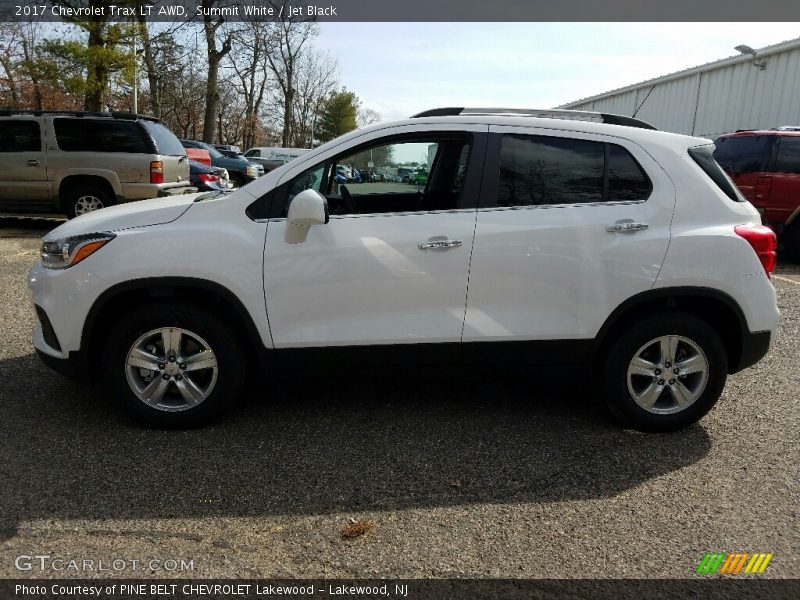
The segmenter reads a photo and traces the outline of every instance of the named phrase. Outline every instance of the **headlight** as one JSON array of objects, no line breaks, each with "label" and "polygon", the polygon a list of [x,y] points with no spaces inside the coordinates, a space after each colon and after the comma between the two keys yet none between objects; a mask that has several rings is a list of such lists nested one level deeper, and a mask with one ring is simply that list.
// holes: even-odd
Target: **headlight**
[{"label": "headlight", "polygon": [[251,164],[246,169],[246,175],[249,177],[256,177],[257,175],[257,168],[256,166]]},{"label": "headlight", "polygon": [[113,233],[103,232],[78,235],[51,241],[43,241],[41,253],[43,267],[53,269],[66,269],[80,262],[101,248],[117,236]]}]

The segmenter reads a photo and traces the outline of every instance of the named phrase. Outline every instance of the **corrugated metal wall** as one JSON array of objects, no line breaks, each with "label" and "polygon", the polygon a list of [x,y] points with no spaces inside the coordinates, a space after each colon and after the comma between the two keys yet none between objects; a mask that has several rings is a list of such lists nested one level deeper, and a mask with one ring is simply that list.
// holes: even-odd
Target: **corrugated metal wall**
[{"label": "corrugated metal wall", "polygon": [[664,130],[713,138],[718,134],[739,129],[772,128],[784,125],[800,125],[800,47],[766,56],[767,68],[763,71],[753,66],[750,60],[692,72],[681,77],[658,79],[648,83],[562,106],[569,109],[617,113],[630,116],[638,109],[636,116]]}]

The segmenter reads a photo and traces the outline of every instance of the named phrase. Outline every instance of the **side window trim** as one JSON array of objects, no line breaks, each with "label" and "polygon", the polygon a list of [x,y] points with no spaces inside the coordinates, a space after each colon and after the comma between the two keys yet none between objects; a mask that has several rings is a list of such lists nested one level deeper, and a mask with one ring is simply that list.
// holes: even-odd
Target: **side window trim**
[{"label": "side window trim", "polygon": [[[652,195],[654,187],[652,177],[642,165],[640,160],[623,145],[607,139],[584,138],[571,136],[552,136],[591,141],[604,144],[603,201],[579,203],[560,203],[513,206],[499,206],[497,202],[499,194],[500,176],[500,162],[503,137],[507,135],[548,136],[546,132],[531,129],[527,131],[521,129],[514,131],[505,131],[489,130],[483,178],[478,205],[478,209],[508,210],[541,209],[593,206],[607,206],[633,204],[640,204],[648,201]],[[650,188],[647,198],[640,200],[606,200],[609,191],[608,184],[608,170],[609,148],[610,144],[618,145],[627,151],[641,170],[649,182]]]}]

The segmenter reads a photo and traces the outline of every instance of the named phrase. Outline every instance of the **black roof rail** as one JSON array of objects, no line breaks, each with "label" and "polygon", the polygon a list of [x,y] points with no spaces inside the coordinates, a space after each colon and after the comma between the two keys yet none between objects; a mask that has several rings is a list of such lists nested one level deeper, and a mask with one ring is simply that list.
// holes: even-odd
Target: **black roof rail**
[{"label": "black roof rail", "polygon": [[0,109],[0,116],[29,115],[37,116],[50,115],[82,117],[100,117],[127,120],[145,119],[150,121],[159,122],[159,119],[151,116],[128,112],[117,111],[107,112],[78,111],[56,110],[23,109]]},{"label": "black roof rail", "polygon": [[644,121],[627,116],[608,113],[554,109],[489,108],[444,107],[432,109],[415,114],[411,118],[446,116],[464,116],[468,115],[477,116],[520,116],[589,121],[634,127],[652,130],[657,130],[654,126]]}]

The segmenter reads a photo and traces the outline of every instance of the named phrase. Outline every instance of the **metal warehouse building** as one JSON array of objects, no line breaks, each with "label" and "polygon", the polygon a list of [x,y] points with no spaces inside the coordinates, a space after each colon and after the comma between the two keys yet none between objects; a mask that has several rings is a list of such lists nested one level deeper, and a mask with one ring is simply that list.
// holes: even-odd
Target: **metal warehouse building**
[{"label": "metal warehouse building", "polygon": [[719,134],[740,129],[766,129],[787,125],[800,125],[800,38],[759,49],[756,56],[744,54],[710,63],[566,104],[557,108],[615,113],[640,118],[663,130],[714,138]]}]

